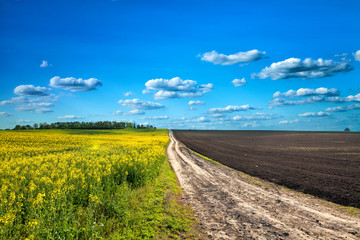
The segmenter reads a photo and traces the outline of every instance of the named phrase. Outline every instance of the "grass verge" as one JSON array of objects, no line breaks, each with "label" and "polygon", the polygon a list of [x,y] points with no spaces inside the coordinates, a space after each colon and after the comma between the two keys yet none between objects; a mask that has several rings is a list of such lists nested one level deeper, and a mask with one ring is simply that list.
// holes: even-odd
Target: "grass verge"
[{"label": "grass verge", "polygon": [[161,167],[160,174],[157,178],[140,188],[132,190],[128,200],[128,205],[127,218],[118,226],[116,231],[110,235],[109,239],[201,239],[201,234],[198,228],[198,224],[190,207],[185,205],[180,202],[181,189],[178,185],[176,176],[169,165],[168,161],[164,161]]},{"label": "grass verge", "polygon": [[187,147],[184,147],[187,149],[191,152],[200,157],[204,159],[212,162],[217,164],[221,164],[220,163],[203,155],[202,155],[199,153],[198,153]]}]

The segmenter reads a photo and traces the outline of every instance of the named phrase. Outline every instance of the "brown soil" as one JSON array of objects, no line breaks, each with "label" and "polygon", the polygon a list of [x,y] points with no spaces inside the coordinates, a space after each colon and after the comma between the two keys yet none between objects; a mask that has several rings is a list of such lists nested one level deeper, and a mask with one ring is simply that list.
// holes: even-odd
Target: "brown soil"
[{"label": "brown soil", "polygon": [[340,204],[360,208],[360,133],[308,132],[250,131],[174,131],[175,136],[189,148],[223,164],[251,175],[306,193]]},{"label": "brown soil", "polygon": [[170,131],[171,142],[167,151],[169,160],[179,180],[180,185],[184,191],[184,200],[188,202],[195,211],[202,227],[210,239],[360,239],[360,219],[358,215],[351,214],[345,209],[339,206],[314,197],[298,193],[275,184],[261,180],[214,162],[205,160],[192,152],[175,139]]}]

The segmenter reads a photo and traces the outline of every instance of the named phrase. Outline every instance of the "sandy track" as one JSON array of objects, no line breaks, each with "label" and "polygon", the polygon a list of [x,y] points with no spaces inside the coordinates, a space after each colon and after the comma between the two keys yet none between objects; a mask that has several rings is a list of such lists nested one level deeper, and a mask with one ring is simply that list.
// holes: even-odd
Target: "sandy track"
[{"label": "sandy track", "polygon": [[237,171],[224,166],[201,158],[190,151],[174,138],[170,131],[171,142],[168,147],[167,152],[170,163],[178,178],[180,185],[183,189],[185,201],[194,209],[202,227],[210,239],[360,239],[360,218],[349,215],[345,210],[318,199],[293,192],[271,183],[259,180],[255,181],[250,177]]}]

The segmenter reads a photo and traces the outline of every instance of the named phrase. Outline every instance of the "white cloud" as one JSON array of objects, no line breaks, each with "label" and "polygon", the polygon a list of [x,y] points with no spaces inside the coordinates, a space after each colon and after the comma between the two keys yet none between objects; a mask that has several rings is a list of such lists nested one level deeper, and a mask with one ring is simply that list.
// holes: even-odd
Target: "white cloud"
[{"label": "white cloud", "polygon": [[152,90],[160,90],[173,91],[194,92],[197,90],[197,82],[193,80],[182,80],[182,79],[178,77],[174,77],[174,78],[167,80],[169,79],[161,79],[163,78],[148,80],[145,84],[146,88]]},{"label": "white cloud", "polygon": [[203,105],[206,103],[203,101],[195,100],[197,101],[192,100],[188,102],[188,105],[192,106],[193,105]]},{"label": "white cloud", "polygon": [[209,84],[203,84],[199,85],[198,89],[199,91],[203,91],[204,93],[211,92],[214,88],[213,84],[211,83],[207,83]]},{"label": "white cloud", "polygon": [[40,63],[40,67],[45,68],[49,66],[48,62],[44,60],[43,60],[41,64]]},{"label": "white cloud", "polygon": [[341,54],[336,54],[333,56],[343,58],[349,55],[348,53],[343,53]]},{"label": "white cloud", "polygon": [[280,97],[296,97],[313,96],[317,95],[328,96],[337,96],[339,95],[339,91],[337,89],[333,88],[329,89],[322,87],[316,89],[302,88],[301,88],[297,90],[292,90],[292,89],[284,93],[279,92],[279,91],[273,94],[274,99],[275,98]]},{"label": "white cloud", "polygon": [[18,120],[17,123],[29,123],[33,121],[30,120]]},{"label": "white cloud", "polygon": [[0,117],[10,117],[11,115],[11,114],[4,112],[0,112]]},{"label": "white cloud", "polygon": [[136,109],[135,109],[133,110],[132,110],[128,112],[117,111],[113,112],[113,115],[121,115],[125,116],[134,115],[144,115],[145,113],[144,111]]},{"label": "white cloud", "polygon": [[203,92],[199,92],[193,93],[195,92],[189,92],[181,93],[173,91],[164,91],[163,90],[156,92],[154,95],[154,99],[158,100],[174,98],[194,98],[203,96],[204,94]]},{"label": "white cloud", "polygon": [[37,113],[44,113],[53,112],[53,110],[48,107],[53,107],[53,103],[41,102],[39,103],[31,103],[22,105],[18,105],[15,109],[17,111],[28,111],[32,112],[33,111]]},{"label": "white cloud", "polygon": [[354,96],[352,95],[347,96],[345,99],[345,101],[350,102],[360,102],[360,93],[358,93],[358,94]]},{"label": "white cloud", "polygon": [[66,115],[57,117],[59,119],[84,119],[84,117],[82,116],[69,115]]},{"label": "white cloud", "polygon": [[[273,96],[274,98],[269,104],[270,108],[286,106],[294,105],[309,104],[317,103],[322,102],[343,103],[348,102],[360,102],[360,93],[356,95],[350,95],[346,97],[337,97],[338,93],[337,89],[333,89],[319,88],[323,91],[317,91],[319,95],[309,97],[296,100],[288,100],[283,97],[297,97],[305,96],[310,96],[312,92],[314,95],[318,89],[308,89],[309,91],[304,91],[301,93],[296,92],[298,91],[290,90],[285,93],[276,92]],[[319,94],[323,92],[323,95]]]},{"label": "white cloud", "polygon": [[113,115],[123,115],[123,112],[119,110],[118,110],[114,112],[113,111]]},{"label": "white cloud", "polygon": [[279,124],[282,125],[289,124],[298,123],[299,121],[299,119],[294,119],[296,120],[285,120],[279,121]]},{"label": "white cloud", "polygon": [[293,78],[300,78],[305,79],[318,78],[329,77],[341,72],[347,72],[353,70],[353,67],[349,66],[349,62],[336,62],[332,60],[324,60],[320,58],[317,60],[312,60],[311,58],[307,58],[302,61],[298,58],[290,58],[283,61],[273,63],[268,67],[264,68],[261,72],[257,74],[252,74],[253,78],[257,78],[262,79],[269,78],[273,80]]},{"label": "white cloud", "polygon": [[244,127],[254,127],[252,128],[257,127],[260,125],[255,121],[251,122],[245,123],[241,126]]},{"label": "white cloud", "polygon": [[353,54],[354,58],[356,61],[360,61],[360,50],[358,50],[354,53]]},{"label": "white cloud", "polygon": [[241,78],[243,79],[234,79],[232,82],[235,87],[243,86],[247,83],[246,82],[245,78]]},{"label": "white cloud", "polygon": [[279,118],[279,116],[274,114],[260,113],[256,113],[251,115],[245,116],[236,116],[231,119],[235,121],[248,120],[268,120],[275,119]]},{"label": "white cloud", "polygon": [[24,97],[14,97],[9,100],[4,100],[0,102],[0,106],[9,105],[17,104],[22,103],[28,103],[28,98]]},{"label": "white cloud", "polygon": [[126,112],[122,115],[143,115],[146,113],[144,111],[137,109],[135,109],[128,112]]},{"label": "white cloud", "polygon": [[190,109],[189,110],[195,111],[196,109],[197,111],[197,108],[192,106],[188,108]]},{"label": "white cloud", "polygon": [[256,109],[262,109],[258,107],[253,107],[248,104],[246,105],[238,106],[234,106],[230,105],[224,108],[212,108],[208,110],[208,113],[212,114],[223,113],[230,113],[238,111],[246,111]]},{"label": "white cloud", "polygon": [[81,78],[77,79],[73,77],[63,78],[58,77],[60,76],[56,76],[50,79],[50,83],[49,85],[56,88],[59,88],[72,91],[74,92],[79,91],[87,91],[94,90],[98,87],[102,86],[102,82],[95,78],[91,78],[86,80],[84,80]]},{"label": "white cloud", "polygon": [[157,120],[166,120],[170,118],[167,116],[154,116],[152,117],[143,117],[142,119]]},{"label": "white cloud", "polygon": [[50,94],[48,93],[51,89],[49,88],[37,86],[36,88],[34,85],[19,85],[14,89],[14,93],[18,95],[31,96],[46,96]]},{"label": "white cloud", "polygon": [[322,112],[309,112],[297,115],[300,117],[327,117],[332,115],[330,113],[321,111]]},{"label": "white cloud", "polygon": [[143,90],[143,94],[152,93],[152,90],[157,91],[154,95],[155,100],[156,99],[182,98],[189,98],[202,97],[205,93],[210,92],[213,88],[213,84],[210,83],[206,84],[198,85],[196,81],[192,80],[183,80],[177,77],[170,79],[161,79],[163,78],[149,80],[145,84],[146,88],[147,89]]},{"label": "white cloud", "polygon": [[124,96],[128,97],[129,96],[133,96],[136,94],[134,92],[130,91],[125,93],[124,92]]},{"label": "white cloud", "polygon": [[204,117],[198,117],[200,118],[196,118],[185,120],[186,123],[195,123],[202,122],[200,123],[209,122],[209,120]]},{"label": "white cloud", "polygon": [[214,50],[210,52],[207,52],[201,55],[201,60],[204,61],[211,62],[215,64],[226,65],[230,65],[238,63],[246,63],[259,60],[260,59],[266,54],[266,52],[262,52],[256,49],[244,52],[239,52],[234,54],[228,55],[218,53]]},{"label": "white cloud", "polygon": [[360,109],[360,104],[352,104],[354,105],[343,106],[331,107],[326,109],[325,111],[330,112],[344,112],[349,110]]},{"label": "white cloud", "polygon": [[119,100],[119,102],[118,103],[124,106],[135,109],[149,110],[160,109],[165,107],[164,105],[147,101],[143,101],[138,99],[127,99],[125,100]]},{"label": "white cloud", "polygon": [[225,115],[220,113],[216,113],[212,114],[209,114],[210,117],[216,118],[220,118],[225,117]]},{"label": "white cloud", "polygon": [[51,95],[40,97],[30,98],[21,96],[19,97],[14,97],[9,100],[0,101],[0,106],[18,104],[30,103],[41,102],[53,102],[57,101],[58,97],[58,96],[51,94]]}]

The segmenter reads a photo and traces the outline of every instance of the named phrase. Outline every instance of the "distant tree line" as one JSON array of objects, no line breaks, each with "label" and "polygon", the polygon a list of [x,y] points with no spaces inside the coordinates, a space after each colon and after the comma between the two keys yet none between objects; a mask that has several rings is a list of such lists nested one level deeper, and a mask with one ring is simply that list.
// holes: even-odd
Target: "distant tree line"
[{"label": "distant tree line", "polygon": [[90,122],[81,122],[75,121],[77,122],[57,122],[49,124],[45,122],[43,123],[36,123],[32,125],[34,126],[28,125],[17,125],[12,129],[15,130],[22,130],[43,129],[123,129],[127,128],[148,129],[157,129],[151,125],[136,125],[135,123],[129,122],[106,121]]}]

